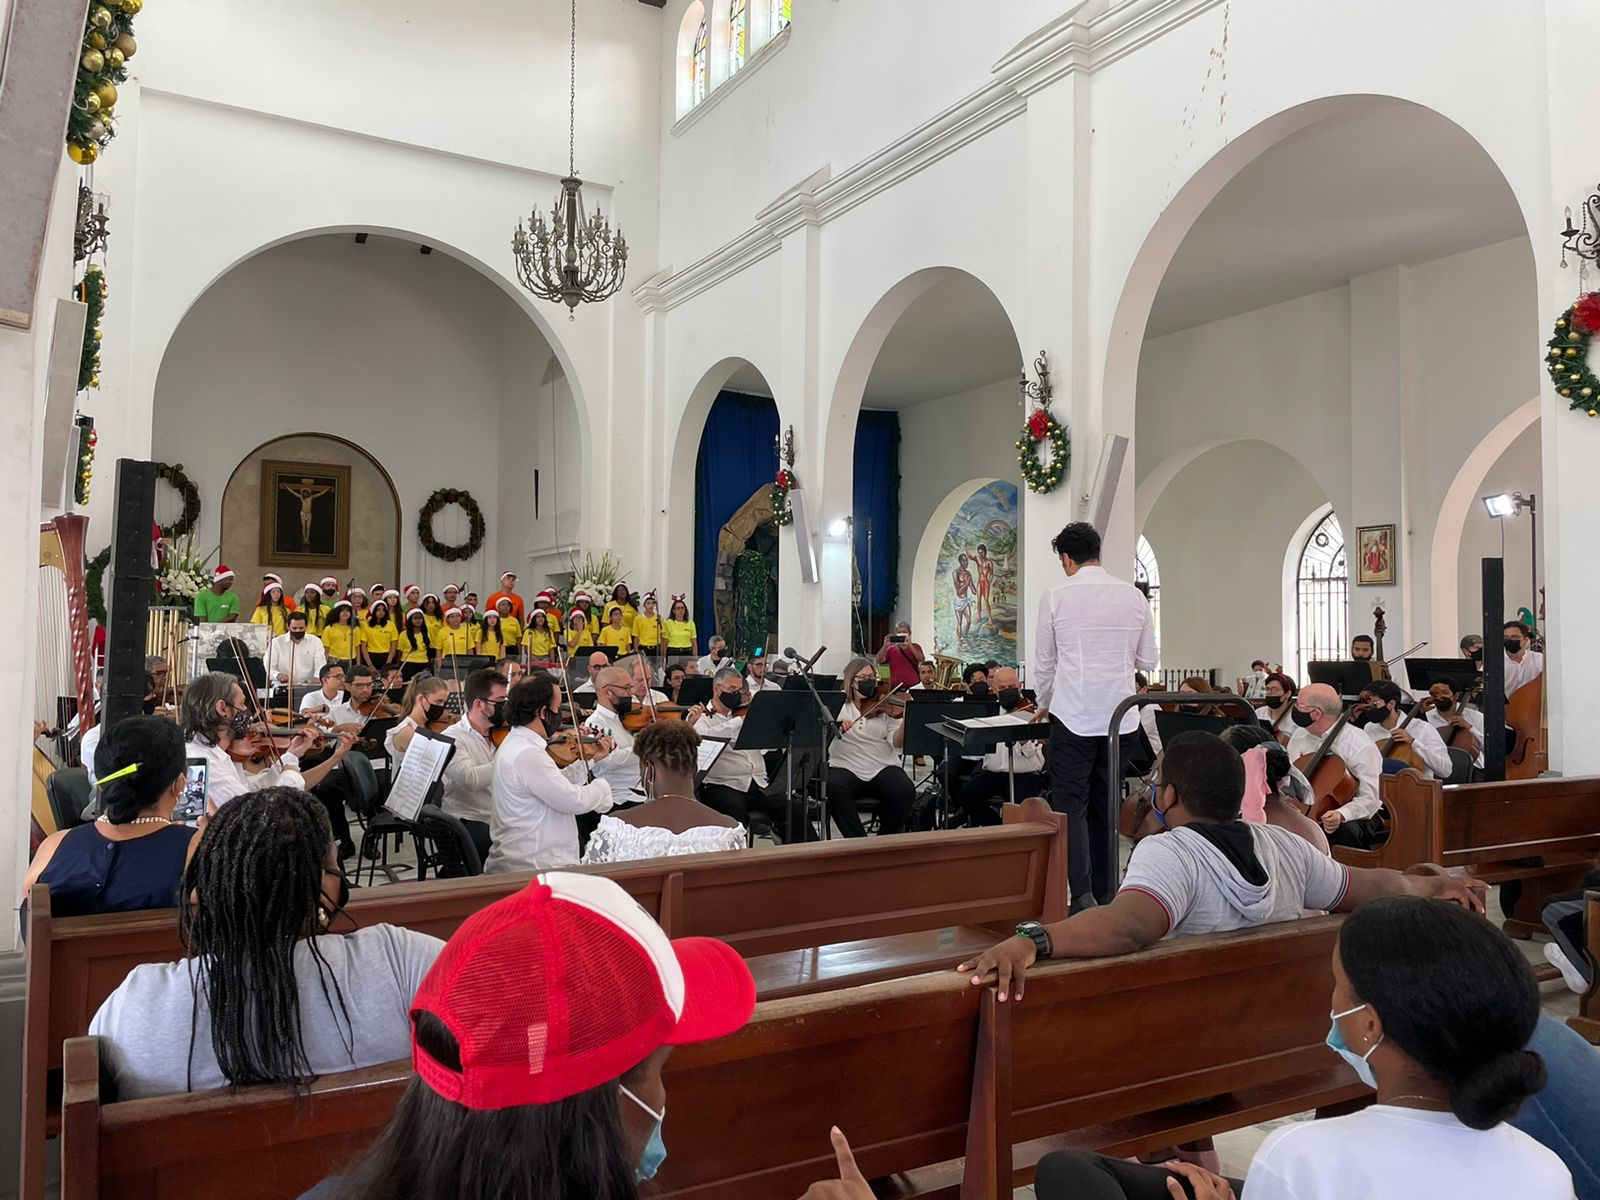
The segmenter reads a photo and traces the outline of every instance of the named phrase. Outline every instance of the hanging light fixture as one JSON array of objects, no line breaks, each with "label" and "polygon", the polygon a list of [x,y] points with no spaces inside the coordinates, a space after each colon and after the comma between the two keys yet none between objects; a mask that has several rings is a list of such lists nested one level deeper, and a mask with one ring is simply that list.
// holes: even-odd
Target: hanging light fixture
[{"label": "hanging light fixture", "polygon": [[603,301],[617,292],[624,279],[628,249],[621,229],[613,230],[597,206],[591,216],[583,212],[582,183],[575,169],[575,140],[576,0],[572,0],[569,130],[569,170],[552,210],[549,225],[537,210],[530,215],[527,229],[520,220],[512,240],[520,282],[537,298],[566,304],[573,311],[581,303]]}]

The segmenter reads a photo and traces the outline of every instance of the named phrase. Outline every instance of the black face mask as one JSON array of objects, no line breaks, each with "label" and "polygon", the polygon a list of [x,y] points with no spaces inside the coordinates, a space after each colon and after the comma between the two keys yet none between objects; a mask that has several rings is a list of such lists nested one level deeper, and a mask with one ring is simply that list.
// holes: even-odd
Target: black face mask
[{"label": "black face mask", "polygon": [[736,709],[740,706],[742,698],[742,693],[735,691],[725,691],[720,693],[718,698],[723,706],[731,711]]},{"label": "black face mask", "polygon": [[1455,702],[1449,698],[1442,698],[1435,701],[1435,710],[1442,714],[1452,711]]},{"label": "black face mask", "polygon": [[978,681],[970,685],[970,694],[977,697],[988,697],[990,690],[990,685],[985,681]]},{"label": "black face mask", "polygon": [[1351,723],[1359,727],[1364,727],[1371,724],[1381,722],[1387,718],[1388,712],[1387,707],[1375,707],[1366,709],[1354,715]]},{"label": "black face mask", "polygon": [[1524,649],[1524,643],[1520,640],[1504,639],[1504,648],[1506,653],[1514,655]]},{"label": "black face mask", "polygon": [[305,631],[303,630],[296,631],[290,630],[290,636],[292,640],[297,642],[302,640],[305,636]]},{"label": "black face mask", "polygon": [[504,712],[506,703],[504,699],[491,703],[490,710],[490,723],[492,728],[502,728],[505,724]]},{"label": "black face mask", "polygon": [[1291,711],[1291,719],[1294,724],[1302,728],[1308,728],[1316,721],[1317,716],[1312,712],[1296,708]]},{"label": "black face mask", "polygon": [[1269,708],[1278,709],[1290,701],[1290,697],[1286,696],[1275,697],[1268,695],[1265,699],[1266,704]]},{"label": "black face mask", "polygon": [[862,680],[856,681],[856,689],[859,695],[865,699],[870,699],[874,697],[878,691],[879,681],[875,679]]},{"label": "black face mask", "polygon": [[[561,729],[563,721],[563,714],[559,711],[546,710],[543,723],[548,734],[552,735]],[[500,724],[497,718],[496,725]]]},{"label": "black face mask", "polygon": [[614,711],[619,718],[628,716],[633,711],[634,701],[633,695],[626,695],[614,701],[613,706]]},{"label": "black face mask", "polygon": [[429,704],[426,709],[426,721],[429,723],[436,722],[445,715],[447,708],[445,704]]},{"label": "black face mask", "polygon": [[1022,698],[1020,689],[1015,687],[1003,687],[998,690],[997,697],[1002,707],[1008,710],[1014,708],[1020,703]]}]

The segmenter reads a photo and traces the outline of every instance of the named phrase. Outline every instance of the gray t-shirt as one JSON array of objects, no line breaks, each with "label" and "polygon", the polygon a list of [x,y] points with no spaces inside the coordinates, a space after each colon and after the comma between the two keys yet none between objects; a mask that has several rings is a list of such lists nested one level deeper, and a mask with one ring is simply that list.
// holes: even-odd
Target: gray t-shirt
[{"label": "gray t-shirt", "polygon": [[[321,935],[315,942],[327,967],[321,968],[304,939],[294,949],[304,1047],[312,1071],[321,1075],[410,1057],[410,1006],[420,982],[444,946],[438,938],[400,927],[380,923],[345,935]],[[209,1009],[202,987],[204,964],[192,959],[174,963],[141,964],[102,1004],[89,1026],[89,1033],[108,1040],[108,1066],[121,1100],[227,1087],[212,1048]]]},{"label": "gray t-shirt", "polygon": [[1188,825],[1142,839],[1133,850],[1122,888],[1142,891],[1160,902],[1171,921],[1166,937],[1225,931],[1298,918],[1304,910],[1329,910],[1339,903],[1348,889],[1349,869],[1317,851],[1309,842],[1278,826],[1239,823],[1228,828],[1234,839],[1242,838],[1239,829],[1247,829],[1257,865],[1265,873],[1265,882],[1252,882],[1218,845]]}]

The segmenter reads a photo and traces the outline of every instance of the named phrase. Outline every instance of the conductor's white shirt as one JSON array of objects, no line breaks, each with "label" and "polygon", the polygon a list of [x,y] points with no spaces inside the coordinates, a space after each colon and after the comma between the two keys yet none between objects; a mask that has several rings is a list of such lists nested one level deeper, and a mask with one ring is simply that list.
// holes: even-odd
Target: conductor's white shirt
[{"label": "conductor's white shirt", "polygon": [[[1134,585],[1111,575],[1100,566],[1084,566],[1045,593],[1040,606],[1037,655],[1031,679],[1040,705],[1080,737],[1107,737],[1111,715],[1121,701],[1133,694],[1137,669],[1154,669],[1158,660],[1158,648],[1148,600]],[[1139,713],[1131,708],[1124,714],[1118,730],[1127,735],[1139,726]]]}]

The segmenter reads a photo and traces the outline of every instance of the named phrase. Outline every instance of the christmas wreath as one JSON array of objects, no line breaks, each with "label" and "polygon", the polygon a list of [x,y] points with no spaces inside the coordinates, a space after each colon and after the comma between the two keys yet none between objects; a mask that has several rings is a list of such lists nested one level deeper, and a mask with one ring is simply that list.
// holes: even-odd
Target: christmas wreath
[{"label": "christmas wreath", "polygon": [[1578,298],[1555,323],[1555,331],[1548,345],[1547,366],[1553,383],[1561,396],[1570,400],[1570,409],[1584,409],[1591,418],[1600,415],[1600,379],[1587,362],[1593,334],[1600,329],[1600,293],[1590,292]]},{"label": "christmas wreath", "polygon": [[201,499],[196,485],[185,475],[181,464],[157,463],[158,478],[167,480],[181,495],[183,502],[182,510],[178,520],[171,525],[160,527],[161,537],[171,541],[187,536],[194,530],[201,512]]},{"label": "christmas wreath", "polygon": [[[1070,461],[1070,444],[1067,431],[1042,405],[1030,414],[1021,438],[1015,443],[1019,453],[1019,467],[1023,479],[1029,489],[1038,494],[1044,494],[1054,490],[1061,482]],[[1047,439],[1051,442],[1051,454],[1048,462],[1041,461],[1037,448]]]},{"label": "christmas wreath", "polygon": [[798,481],[791,469],[780,468],[771,489],[771,499],[774,522],[781,527],[792,524],[794,516],[789,494]]},{"label": "christmas wreath", "polygon": [[[424,505],[419,515],[417,531],[419,540],[426,551],[433,556],[446,561],[462,561],[473,557],[482,549],[486,535],[486,523],[481,508],[468,492],[458,489],[439,489],[432,493]],[[432,523],[436,515],[446,507],[453,504],[462,508],[469,520],[469,532],[467,543],[452,546],[440,543],[433,534]]]}]

